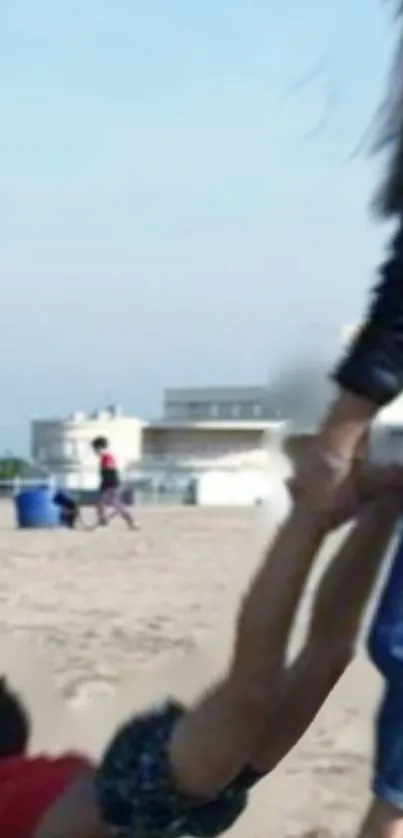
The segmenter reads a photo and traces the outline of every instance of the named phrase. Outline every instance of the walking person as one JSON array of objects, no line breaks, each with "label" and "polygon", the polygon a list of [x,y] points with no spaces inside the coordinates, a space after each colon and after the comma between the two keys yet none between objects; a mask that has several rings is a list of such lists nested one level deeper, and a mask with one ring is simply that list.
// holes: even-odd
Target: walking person
[{"label": "walking person", "polygon": [[127,506],[122,499],[122,490],[120,476],[115,457],[111,451],[108,439],[102,436],[98,436],[92,442],[92,447],[99,460],[100,476],[99,496],[97,505],[98,523],[99,527],[108,525],[108,508],[112,508],[126,523],[130,529],[136,529],[134,520]]},{"label": "walking person", "polygon": [[53,497],[53,503],[60,509],[60,520],[61,524],[69,529],[75,529],[78,523],[83,524],[79,505],[71,495],[62,490],[58,490]]}]

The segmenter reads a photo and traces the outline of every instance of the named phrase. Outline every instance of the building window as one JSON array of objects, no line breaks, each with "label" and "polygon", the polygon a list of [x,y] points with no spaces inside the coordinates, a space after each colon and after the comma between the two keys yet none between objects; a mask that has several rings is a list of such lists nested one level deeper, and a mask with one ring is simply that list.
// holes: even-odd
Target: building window
[{"label": "building window", "polygon": [[187,416],[187,412],[186,405],[182,405],[181,403],[174,403],[172,402],[167,405],[165,409],[165,418],[173,420],[177,420]]},{"label": "building window", "polygon": [[186,406],[186,418],[192,419],[196,419],[199,417],[200,409],[199,404],[196,402],[189,402]]},{"label": "building window", "polygon": [[77,442],[70,440],[66,440],[61,447],[61,452],[63,460],[67,460],[76,459],[77,455]]},{"label": "building window", "polygon": [[219,406],[216,404],[211,404],[210,407],[210,416],[213,418],[218,418],[220,414]]},{"label": "building window", "polygon": [[39,463],[46,463],[48,458],[48,452],[46,446],[42,446],[37,449],[36,453],[35,458]]},{"label": "building window", "polygon": [[238,404],[233,404],[231,408],[231,416],[234,418],[239,418],[241,414],[241,406]]},{"label": "building window", "polygon": [[48,460],[51,462],[59,461],[62,457],[62,452],[60,443],[56,442],[52,442],[47,446],[47,450]]},{"label": "building window", "polygon": [[261,418],[263,414],[263,409],[261,404],[255,404],[253,407],[253,414],[254,418]]}]

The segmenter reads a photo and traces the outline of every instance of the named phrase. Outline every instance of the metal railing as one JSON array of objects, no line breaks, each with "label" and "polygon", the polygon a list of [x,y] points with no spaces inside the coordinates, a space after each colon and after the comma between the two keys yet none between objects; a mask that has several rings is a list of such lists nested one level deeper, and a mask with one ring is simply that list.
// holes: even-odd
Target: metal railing
[{"label": "metal railing", "polygon": [[40,487],[52,489],[56,486],[56,482],[53,476],[48,477],[24,478],[17,477],[12,479],[0,479],[0,498],[13,498],[20,492],[25,489],[32,488],[40,488]]}]

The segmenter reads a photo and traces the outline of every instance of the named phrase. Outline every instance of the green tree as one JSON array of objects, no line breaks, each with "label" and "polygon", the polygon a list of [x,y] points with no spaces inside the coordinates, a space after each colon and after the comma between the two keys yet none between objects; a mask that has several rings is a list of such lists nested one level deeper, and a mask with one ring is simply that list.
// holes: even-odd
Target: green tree
[{"label": "green tree", "polygon": [[24,460],[20,458],[13,456],[5,456],[0,459],[0,480],[13,480],[17,478],[22,474],[24,467]]}]

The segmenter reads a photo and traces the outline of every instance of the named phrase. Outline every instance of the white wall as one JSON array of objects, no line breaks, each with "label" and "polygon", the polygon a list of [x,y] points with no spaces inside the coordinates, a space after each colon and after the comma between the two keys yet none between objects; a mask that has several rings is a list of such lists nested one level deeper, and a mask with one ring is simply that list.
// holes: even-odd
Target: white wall
[{"label": "white wall", "polygon": [[264,468],[267,462],[267,451],[264,431],[223,429],[177,428],[145,427],[143,437],[143,462],[152,461],[176,461],[195,468],[204,467],[237,469],[242,468]]},{"label": "white wall", "polygon": [[401,425],[403,428],[403,395],[400,395],[389,405],[379,412],[376,423],[383,426],[392,425]]},{"label": "white wall", "polygon": [[380,412],[377,417],[372,426],[369,440],[370,444],[370,455],[371,459],[379,463],[385,463],[394,461],[403,464],[403,396],[401,395]]},{"label": "white wall", "polygon": [[371,431],[369,442],[369,456],[371,461],[380,464],[385,464],[393,462],[403,465],[403,425],[394,427],[380,424],[376,424]]},{"label": "white wall", "polygon": [[251,506],[261,503],[267,508],[275,521],[281,521],[290,508],[290,500],[284,482],[278,478],[271,479],[269,475],[261,471],[242,471],[233,474],[217,470],[203,474],[197,479],[196,500],[198,505],[216,507],[240,507]]}]

